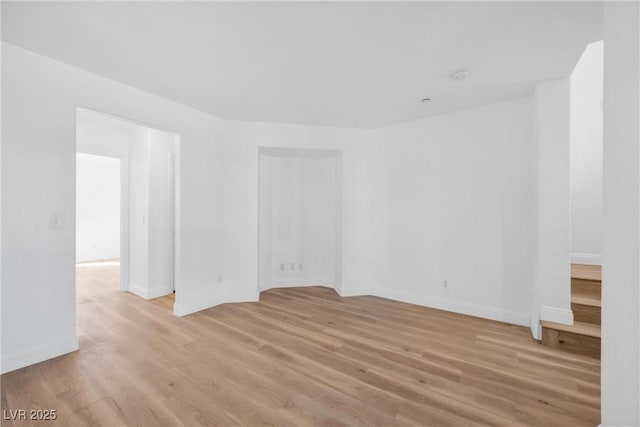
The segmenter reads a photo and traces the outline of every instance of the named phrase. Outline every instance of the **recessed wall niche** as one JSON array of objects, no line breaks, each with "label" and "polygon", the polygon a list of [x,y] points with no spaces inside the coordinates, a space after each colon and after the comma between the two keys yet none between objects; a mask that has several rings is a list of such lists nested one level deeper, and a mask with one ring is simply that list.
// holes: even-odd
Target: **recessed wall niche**
[{"label": "recessed wall niche", "polygon": [[261,147],[259,153],[259,291],[279,287],[324,286],[340,290],[341,281],[342,241],[341,217],[342,205],[342,157],[340,151],[330,150]]}]

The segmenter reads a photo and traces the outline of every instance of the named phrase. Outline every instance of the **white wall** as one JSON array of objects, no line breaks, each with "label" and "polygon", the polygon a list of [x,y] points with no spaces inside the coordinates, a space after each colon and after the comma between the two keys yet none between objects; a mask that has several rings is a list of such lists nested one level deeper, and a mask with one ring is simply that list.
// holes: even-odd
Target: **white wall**
[{"label": "white wall", "polygon": [[174,242],[174,220],[173,215],[174,187],[172,166],[176,148],[176,137],[172,134],[153,129],[149,129],[149,154],[148,223],[149,252],[148,256],[149,266],[149,286],[147,298],[172,293],[174,286],[174,260],[173,256]]},{"label": "white wall", "polygon": [[605,2],[604,7],[604,44],[604,97],[603,246],[602,319],[601,380],[602,412],[602,426],[640,426],[640,208],[640,7],[637,2]]},{"label": "white wall", "polygon": [[145,297],[150,286],[149,273],[150,269],[149,260],[150,243],[149,238],[149,220],[150,152],[149,129],[141,128],[132,133],[129,143],[129,210],[128,214],[129,222],[129,282],[126,289],[140,296]]},{"label": "white wall", "polygon": [[570,167],[571,181],[571,240],[572,262],[594,264],[601,264],[602,246],[602,156],[603,56],[604,43],[600,41],[587,46],[570,77],[571,87]]},{"label": "white wall", "polygon": [[377,172],[387,183],[379,184],[376,190],[383,206],[379,219],[384,225],[378,228],[378,233],[383,242],[374,278],[375,292],[379,295],[529,326],[530,302],[532,292],[533,220],[536,207],[533,200],[534,174],[533,168],[534,146],[532,134],[532,100],[527,98],[431,118],[379,130],[378,134],[384,150]]},{"label": "white wall", "polygon": [[125,163],[128,156],[129,144],[131,136],[131,132],[111,127],[95,124],[86,119],[88,112],[82,111],[76,115],[76,148],[77,152],[81,153],[120,158]]},{"label": "white wall", "polygon": [[174,237],[173,210],[174,184],[172,174],[172,165],[176,144],[174,134],[139,126],[128,135],[128,194],[129,200],[128,221],[129,263],[128,261],[129,280],[125,289],[146,299],[153,298],[171,293],[174,286],[174,264],[173,253]]},{"label": "white wall", "polygon": [[[222,121],[212,128],[205,144],[200,145],[190,144],[181,136],[181,167],[183,171],[181,227],[183,237],[179,290],[188,287],[191,291],[186,295],[178,295],[175,310],[179,315],[224,302],[258,300],[258,150],[260,146],[268,147],[309,148],[338,150],[342,152],[343,199],[342,224],[343,235],[342,242],[343,257],[340,292],[357,293],[370,281],[371,267],[377,261],[370,256],[373,230],[369,213],[373,184],[368,166],[372,155],[369,144],[371,131],[231,121]],[[188,209],[186,199],[197,198],[199,203],[196,209]],[[189,155],[189,164],[183,159]]]},{"label": "white wall", "polygon": [[570,275],[570,142],[570,88],[568,78],[542,82],[537,85],[534,98],[534,134],[535,150],[534,154],[535,198],[535,236],[534,251],[533,284],[531,328],[534,336],[539,339],[541,335],[538,319],[568,324],[573,324],[573,316],[570,305],[571,292]]},{"label": "white wall", "polygon": [[100,156],[77,153],[76,171],[76,262],[82,262],[96,260],[115,259],[120,257],[120,159],[111,157]]},{"label": "white wall", "polygon": [[[77,105],[165,129],[180,135],[180,230],[180,269],[177,273],[175,314],[182,315],[225,302],[257,300],[258,296],[258,147],[307,148],[341,151],[341,210],[336,216],[343,234],[339,238],[342,263],[336,266],[337,290],[343,295],[374,294],[525,325],[530,324],[534,252],[538,242],[534,230],[539,208],[535,195],[538,148],[533,136],[534,101],[522,99],[377,130],[358,130],[230,121],[220,119],[10,45],[3,44],[3,144],[2,185],[3,329],[3,369],[8,370],[76,349],[74,264],[75,110]],[[48,219],[51,212],[64,216],[64,229],[47,229]],[[566,226],[568,258],[568,219]]]},{"label": "white wall", "polygon": [[260,261],[261,265],[260,290],[273,287],[322,285],[339,288],[337,263],[341,261],[338,239],[340,235],[337,212],[341,207],[338,197],[338,175],[339,159],[336,152],[317,150],[297,150],[297,154],[288,150],[261,150],[260,165],[261,190],[260,195]]},{"label": "white wall", "polygon": [[[369,255],[373,229],[367,217],[372,190],[367,167],[370,155],[366,147],[369,131],[224,121],[144,92],[4,43],[2,47],[3,109],[2,206],[3,285],[2,330],[3,371],[10,370],[76,349],[78,344],[75,326],[75,113],[78,106],[147,124],[155,128],[168,129],[180,135],[181,205],[181,270],[178,277],[175,313],[184,314],[224,302],[258,299],[257,272],[258,242],[258,146],[291,146],[342,149],[344,169],[343,240],[344,256],[350,267],[343,267],[343,287],[357,289],[367,282],[370,266],[375,260]],[[62,215],[63,229],[48,229],[50,213]]]}]

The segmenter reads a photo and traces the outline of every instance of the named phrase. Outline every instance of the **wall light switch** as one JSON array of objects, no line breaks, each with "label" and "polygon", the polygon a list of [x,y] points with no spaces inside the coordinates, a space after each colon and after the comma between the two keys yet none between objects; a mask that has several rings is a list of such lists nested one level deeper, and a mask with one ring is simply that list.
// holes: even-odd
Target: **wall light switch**
[{"label": "wall light switch", "polygon": [[53,230],[56,229],[58,230],[63,229],[63,215],[59,213],[50,213],[49,216],[48,224],[48,228]]}]

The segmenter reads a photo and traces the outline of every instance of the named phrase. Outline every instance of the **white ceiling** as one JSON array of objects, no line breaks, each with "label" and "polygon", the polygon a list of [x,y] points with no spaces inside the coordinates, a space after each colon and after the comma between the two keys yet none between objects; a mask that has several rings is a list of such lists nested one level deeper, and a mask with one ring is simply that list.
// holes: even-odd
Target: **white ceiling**
[{"label": "white ceiling", "polygon": [[[353,127],[377,127],[531,94],[535,81],[568,76],[587,43],[601,39],[602,4],[597,2],[313,2],[252,3],[118,2],[2,2],[2,40],[227,119],[233,119]],[[472,75],[462,82],[452,81],[450,74],[465,67]],[[425,96],[434,99],[429,105],[420,102]]]}]

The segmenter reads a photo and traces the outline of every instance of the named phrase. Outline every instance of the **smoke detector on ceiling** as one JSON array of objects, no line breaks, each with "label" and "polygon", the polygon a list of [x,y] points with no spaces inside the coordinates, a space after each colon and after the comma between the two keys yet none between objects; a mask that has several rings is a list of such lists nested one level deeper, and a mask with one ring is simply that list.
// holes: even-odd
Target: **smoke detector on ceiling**
[{"label": "smoke detector on ceiling", "polygon": [[470,75],[469,71],[465,70],[461,70],[456,72],[450,77],[454,80],[459,81],[466,79]]}]

